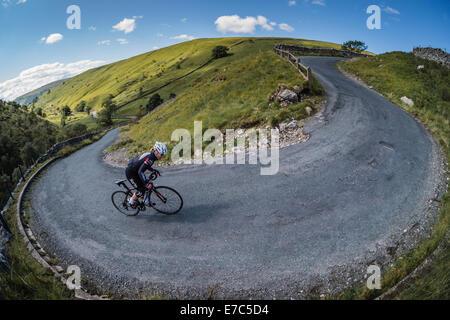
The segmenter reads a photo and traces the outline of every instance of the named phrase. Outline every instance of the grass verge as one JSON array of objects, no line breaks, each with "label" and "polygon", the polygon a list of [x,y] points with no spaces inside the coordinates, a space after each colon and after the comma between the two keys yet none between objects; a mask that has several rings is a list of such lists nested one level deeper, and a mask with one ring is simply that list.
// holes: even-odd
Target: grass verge
[{"label": "grass verge", "polygon": [[[450,70],[437,63],[419,58],[410,53],[398,52],[392,52],[373,57],[338,62],[338,67],[344,71],[356,76],[379,93],[411,114],[424,124],[440,143],[449,163],[450,159]],[[382,277],[382,290],[369,290],[363,285],[346,290],[337,298],[344,299],[372,299],[377,297],[394,286],[422,263],[438,246],[444,240],[444,248],[431,263],[423,277],[416,279],[409,287],[394,298],[403,299],[449,299],[449,252],[448,247],[449,243],[447,235],[450,227],[450,193],[448,189],[441,202],[440,215],[439,220],[431,236],[396,262]],[[414,105],[407,105],[400,99],[405,96],[414,101]]]}]

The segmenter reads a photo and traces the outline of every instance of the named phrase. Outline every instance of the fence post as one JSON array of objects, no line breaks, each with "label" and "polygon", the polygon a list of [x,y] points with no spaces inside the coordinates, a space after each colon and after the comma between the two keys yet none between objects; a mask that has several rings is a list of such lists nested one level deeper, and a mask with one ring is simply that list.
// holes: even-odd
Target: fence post
[{"label": "fence post", "polygon": [[7,182],[4,183],[6,188],[9,193],[11,198],[14,200],[14,198],[10,189]]},{"label": "fence post", "polygon": [[18,168],[19,168],[19,171],[21,175],[23,181],[25,181],[25,177],[24,177],[20,164]]}]

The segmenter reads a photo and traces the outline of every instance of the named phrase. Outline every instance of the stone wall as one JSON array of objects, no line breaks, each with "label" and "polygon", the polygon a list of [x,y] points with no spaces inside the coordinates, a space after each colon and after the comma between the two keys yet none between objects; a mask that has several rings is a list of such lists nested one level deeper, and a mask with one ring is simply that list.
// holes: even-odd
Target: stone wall
[{"label": "stone wall", "polygon": [[438,48],[425,47],[425,48],[421,47],[417,47],[413,49],[413,54],[418,57],[429,60],[437,62],[450,68],[450,54],[443,50]]},{"label": "stone wall", "polygon": [[324,55],[344,57],[369,57],[369,55],[348,51],[334,49],[322,48],[309,48],[301,46],[289,45],[281,44],[276,46],[276,48],[287,51],[294,52],[300,55],[307,55],[311,54],[318,55]]}]

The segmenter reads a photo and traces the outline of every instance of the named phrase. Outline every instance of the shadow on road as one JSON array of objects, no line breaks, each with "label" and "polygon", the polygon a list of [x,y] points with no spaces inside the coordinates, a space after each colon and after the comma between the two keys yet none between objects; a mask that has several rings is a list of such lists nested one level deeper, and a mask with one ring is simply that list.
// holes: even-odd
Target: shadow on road
[{"label": "shadow on road", "polygon": [[151,208],[142,213],[135,217],[130,217],[135,219],[144,220],[147,222],[154,222],[171,224],[172,223],[180,224],[184,223],[188,224],[197,223],[203,223],[217,215],[226,214],[230,207],[230,206],[224,203],[220,204],[207,204],[192,206],[185,205],[181,211],[181,212],[176,215],[170,216],[164,215],[158,212]]}]

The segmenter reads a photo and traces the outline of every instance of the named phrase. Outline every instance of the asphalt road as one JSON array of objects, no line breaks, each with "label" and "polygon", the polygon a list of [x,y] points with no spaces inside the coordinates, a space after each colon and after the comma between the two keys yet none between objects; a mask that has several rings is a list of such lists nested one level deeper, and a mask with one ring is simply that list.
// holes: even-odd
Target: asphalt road
[{"label": "asphalt road", "polygon": [[67,264],[80,265],[84,277],[103,287],[119,293],[134,294],[143,287],[174,297],[204,297],[210,294],[217,298],[257,297],[262,298],[302,298],[307,293],[317,294],[333,292],[363,277],[369,264],[389,265],[393,257],[414,245],[437,216],[430,208],[430,202],[442,184],[440,150],[425,129],[414,119],[379,95],[347,78],[334,67],[337,58],[306,57],[301,61],[310,66],[327,91],[328,102],[324,113],[307,123],[305,131],[312,136],[308,142],[280,150],[280,172],[274,176],[261,176],[259,165],[183,166],[161,169],[163,175],[157,184],[175,187],[184,197],[184,209],[179,215],[168,217],[152,211],[133,218],[122,216],[111,204],[110,194],[117,189],[113,181],[124,176],[124,170],[110,167],[102,161],[102,152],[117,138],[117,130],[109,133],[99,141],[54,164],[36,184],[30,196],[33,210],[32,219],[34,230],[47,249]]}]

